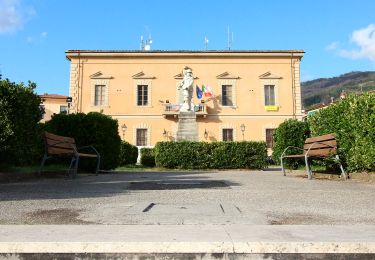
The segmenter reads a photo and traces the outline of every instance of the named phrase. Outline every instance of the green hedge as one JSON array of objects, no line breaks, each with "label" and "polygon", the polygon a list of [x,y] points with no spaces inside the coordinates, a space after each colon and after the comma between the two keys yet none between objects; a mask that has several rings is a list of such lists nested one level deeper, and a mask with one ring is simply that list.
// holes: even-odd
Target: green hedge
[{"label": "green hedge", "polygon": [[[79,146],[93,145],[101,155],[101,169],[107,170],[116,168],[119,164],[119,160],[121,140],[118,134],[118,122],[110,117],[100,113],[95,112],[91,112],[87,114],[81,113],[65,115],[66,114],[55,114],[45,125],[46,131],[64,136],[74,137],[78,147]],[[95,160],[82,160],[82,162],[79,167],[92,170],[95,166]]]},{"label": "green hedge", "polygon": [[155,165],[155,161],[154,148],[141,148],[140,153],[141,153],[141,157],[140,162],[143,166],[154,167]]},{"label": "green hedge", "polygon": [[234,169],[238,168],[259,169],[264,169],[267,165],[266,161],[267,155],[267,151],[265,142],[260,142],[245,141],[241,142],[216,142],[212,143],[200,142],[160,142],[155,145],[155,157],[156,165],[159,166],[169,168],[196,169]]},{"label": "green hedge", "polygon": [[368,93],[361,95],[351,95],[339,102],[319,111],[308,119],[312,135],[315,136],[331,133],[335,133],[339,143],[339,147],[338,152],[348,171],[375,171],[375,94]]},{"label": "green hedge", "polygon": [[119,160],[120,160],[119,163],[120,166],[123,166],[131,164],[136,164],[138,155],[138,148],[135,146],[125,141],[122,141],[121,144]]},{"label": "green hedge", "polygon": [[[280,157],[284,150],[289,146],[293,146],[303,148],[304,143],[307,138],[310,137],[310,131],[308,123],[303,121],[299,121],[295,119],[288,119],[279,125],[275,132],[274,137],[274,143],[272,158],[276,163],[280,164]],[[296,168],[300,165],[304,165],[303,159],[289,159],[284,162],[287,167]],[[291,148],[288,149],[286,154],[300,154],[303,152],[299,149]]]},{"label": "green hedge", "polygon": [[0,164],[11,165],[22,165],[33,164],[40,160],[40,156],[42,152],[39,145],[41,141],[40,128],[37,124],[41,118],[40,103],[41,102],[39,96],[34,91],[36,87],[35,83],[28,82],[28,85],[24,85],[23,83],[17,84],[8,80],[8,79],[2,81],[0,77]]}]

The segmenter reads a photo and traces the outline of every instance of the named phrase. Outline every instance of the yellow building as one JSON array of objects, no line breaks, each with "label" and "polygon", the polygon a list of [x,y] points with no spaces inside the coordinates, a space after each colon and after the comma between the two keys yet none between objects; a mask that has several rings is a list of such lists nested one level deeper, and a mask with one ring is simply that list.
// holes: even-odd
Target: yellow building
[{"label": "yellow building", "polygon": [[70,62],[70,95],[73,99],[70,112],[83,112],[100,111],[118,120],[120,137],[137,146],[154,146],[158,141],[175,140],[179,127],[179,106],[183,101],[181,92],[177,88],[183,78],[182,71],[186,66],[192,69],[194,78],[194,85],[210,87],[215,97],[199,100],[194,91],[193,102],[195,103],[197,136],[199,141],[223,141],[260,140],[267,141],[269,147],[272,147],[272,132],[284,120],[292,118],[301,119],[300,62],[304,54],[302,50],[244,51],[140,51],[68,50],[65,55]]},{"label": "yellow building", "polygon": [[68,113],[69,111],[69,97],[62,95],[56,94],[52,94],[44,93],[43,95],[39,95],[39,96],[41,100],[41,107],[43,108],[44,112],[43,117],[40,122],[45,122],[51,119],[52,115],[62,113]]}]

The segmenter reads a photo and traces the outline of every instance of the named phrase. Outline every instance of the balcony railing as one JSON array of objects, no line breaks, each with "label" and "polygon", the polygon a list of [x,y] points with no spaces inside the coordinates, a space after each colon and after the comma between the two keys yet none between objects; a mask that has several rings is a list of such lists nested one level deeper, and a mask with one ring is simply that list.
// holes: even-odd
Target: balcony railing
[{"label": "balcony railing", "polygon": [[[166,103],[168,104],[164,104],[164,107],[163,116],[167,116],[169,115],[177,117],[176,116],[181,112],[179,111],[181,106],[180,104],[176,104]],[[206,104],[202,103],[200,104],[195,104],[193,108],[197,116],[204,116],[204,118],[207,114],[206,108]]]}]

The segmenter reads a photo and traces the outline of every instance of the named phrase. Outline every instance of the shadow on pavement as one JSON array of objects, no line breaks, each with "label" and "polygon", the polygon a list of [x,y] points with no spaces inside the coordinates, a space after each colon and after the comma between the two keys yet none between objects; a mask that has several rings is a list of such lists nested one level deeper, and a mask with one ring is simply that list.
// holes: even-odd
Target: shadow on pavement
[{"label": "shadow on pavement", "polygon": [[213,172],[209,175],[200,175],[207,172],[141,172],[119,172],[107,174],[100,174],[99,176],[83,174],[78,174],[77,178],[73,179],[57,178],[42,178],[32,181],[0,184],[0,201],[10,201],[48,199],[65,199],[84,198],[107,197],[134,192],[140,192],[150,190],[162,190],[185,189],[193,190],[200,189],[215,189],[220,188],[227,189],[231,186],[240,186],[241,184],[225,180],[216,179]]}]

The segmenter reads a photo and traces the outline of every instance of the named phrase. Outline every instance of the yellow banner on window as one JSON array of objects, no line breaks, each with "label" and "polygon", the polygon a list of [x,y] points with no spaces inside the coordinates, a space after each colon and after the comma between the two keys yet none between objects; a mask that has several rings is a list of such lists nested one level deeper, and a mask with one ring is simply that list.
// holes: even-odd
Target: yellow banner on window
[{"label": "yellow banner on window", "polygon": [[271,106],[265,106],[266,111],[278,111],[279,107],[275,105]]}]

